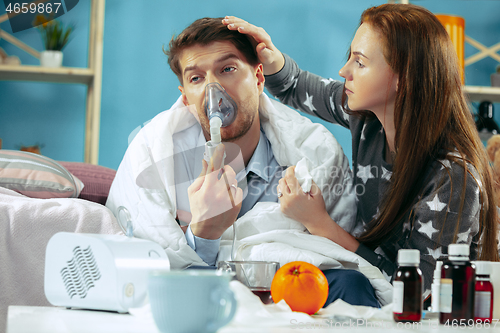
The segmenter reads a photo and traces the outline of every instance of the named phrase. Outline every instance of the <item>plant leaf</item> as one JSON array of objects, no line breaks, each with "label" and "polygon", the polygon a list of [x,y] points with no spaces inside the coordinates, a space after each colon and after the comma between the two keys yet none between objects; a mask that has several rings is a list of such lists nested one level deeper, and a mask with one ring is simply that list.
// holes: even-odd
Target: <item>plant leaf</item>
[{"label": "plant leaf", "polygon": [[74,29],[74,26],[70,25],[65,28],[62,22],[55,19],[47,23],[37,26],[37,28],[40,32],[44,46],[46,50],[62,50],[70,40],[70,36]]}]

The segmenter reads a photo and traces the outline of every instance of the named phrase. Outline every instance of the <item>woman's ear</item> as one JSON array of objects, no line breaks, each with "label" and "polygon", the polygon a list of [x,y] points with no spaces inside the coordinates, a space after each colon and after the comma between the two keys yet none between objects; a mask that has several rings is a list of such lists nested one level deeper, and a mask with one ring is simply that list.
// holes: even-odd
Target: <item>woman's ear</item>
[{"label": "woman's ear", "polygon": [[398,93],[399,85],[399,77],[396,73],[392,72],[391,76],[389,79],[388,85],[388,89],[396,94]]}]

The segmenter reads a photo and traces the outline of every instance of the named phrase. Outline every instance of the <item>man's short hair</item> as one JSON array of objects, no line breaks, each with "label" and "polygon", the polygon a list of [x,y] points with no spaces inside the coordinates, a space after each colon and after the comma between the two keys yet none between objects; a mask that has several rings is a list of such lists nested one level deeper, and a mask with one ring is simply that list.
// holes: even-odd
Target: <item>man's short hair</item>
[{"label": "man's short hair", "polygon": [[162,50],[168,57],[168,62],[172,71],[176,74],[182,86],[183,81],[179,58],[183,50],[194,45],[206,45],[218,41],[229,41],[242,53],[246,60],[251,65],[257,65],[259,61],[255,51],[255,48],[247,36],[234,30],[230,30],[222,22],[223,18],[211,18],[205,17],[195,21],[185,29],[177,36],[174,35],[170,41],[168,50]]}]

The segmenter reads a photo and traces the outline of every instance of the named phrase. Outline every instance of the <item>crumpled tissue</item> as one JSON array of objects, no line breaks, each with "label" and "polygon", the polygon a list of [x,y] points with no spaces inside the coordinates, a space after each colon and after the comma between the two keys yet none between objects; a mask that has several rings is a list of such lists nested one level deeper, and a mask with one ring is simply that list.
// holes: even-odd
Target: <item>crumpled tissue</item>
[{"label": "crumpled tissue", "polygon": [[295,175],[304,192],[305,193],[309,193],[311,189],[313,179],[309,171],[310,169],[310,164],[309,160],[305,157],[298,161],[295,168]]},{"label": "crumpled tissue", "polygon": [[[253,294],[250,289],[238,281],[234,280],[230,282],[230,289],[234,292],[237,303],[237,309],[234,317],[230,323],[223,328],[218,332],[231,332],[231,328],[242,327],[250,328],[263,327],[298,327],[298,325],[319,325],[321,322],[324,326],[325,321],[334,322],[343,322],[347,321],[351,318],[359,324],[359,320],[368,321],[380,321],[393,322],[392,315],[392,303],[380,309],[364,306],[353,306],[341,300],[337,300],[325,308],[319,310],[317,314],[311,316],[307,314],[299,312],[293,312],[284,300],[274,304],[270,304],[266,305],[261,302],[259,297]],[[154,322],[149,302],[141,308],[134,308],[129,310],[130,314],[139,318],[146,323]]]}]

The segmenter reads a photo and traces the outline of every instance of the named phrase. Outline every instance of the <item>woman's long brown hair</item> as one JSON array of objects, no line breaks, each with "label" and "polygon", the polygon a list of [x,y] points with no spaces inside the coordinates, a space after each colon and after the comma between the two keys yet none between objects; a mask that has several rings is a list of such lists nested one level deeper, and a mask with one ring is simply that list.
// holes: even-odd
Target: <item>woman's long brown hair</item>
[{"label": "woman's long brown hair", "polygon": [[[390,188],[382,203],[378,217],[358,240],[371,248],[377,247],[393,233],[403,219],[409,214],[425,184],[425,172],[436,159],[448,158],[463,165],[465,174],[470,173],[465,161],[476,167],[479,177],[481,210],[479,219],[480,251],[478,259],[483,260],[498,261],[497,237],[498,217],[495,204],[491,169],[488,162],[485,149],[479,138],[472,115],[467,105],[463,92],[458,61],[454,47],[445,29],[434,15],[424,8],[414,5],[387,4],[367,9],[362,15],[360,22],[368,24],[381,34],[386,61],[399,78],[394,114],[396,133],[395,138],[396,156],[394,162]],[[456,151],[462,158],[444,155],[443,151],[453,152]],[[465,201],[465,177],[461,193],[462,207]],[[454,227],[456,240],[461,214]],[[455,223],[452,219],[447,219],[446,224]]]}]

